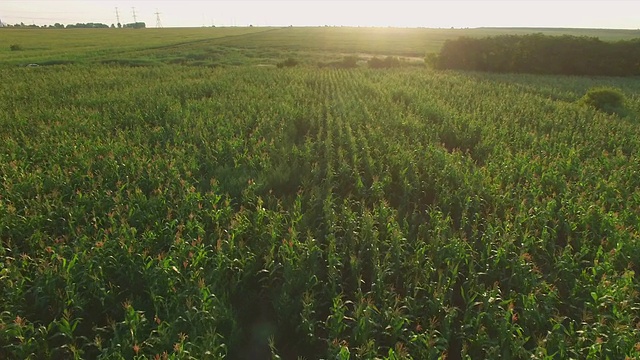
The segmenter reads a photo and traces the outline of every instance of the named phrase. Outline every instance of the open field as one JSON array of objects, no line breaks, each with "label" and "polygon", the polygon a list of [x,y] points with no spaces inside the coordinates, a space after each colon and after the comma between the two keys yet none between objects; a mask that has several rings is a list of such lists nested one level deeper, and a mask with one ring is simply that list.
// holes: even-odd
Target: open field
[{"label": "open field", "polygon": [[[357,29],[337,28],[124,30],[132,36],[112,37],[113,30],[1,30],[0,48],[0,358],[211,359],[457,359],[461,358],[550,359],[640,358],[640,250],[640,80],[633,78],[508,75],[437,71],[424,67],[332,69],[316,67],[317,59],[338,59],[347,54],[422,56],[450,36],[498,30]],[[594,86],[616,87],[626,96],[625,112],[609,114],[581,105],[577,100]],[[292,56],[303,63],[293,68],[265,67]],[[17,64],[59,60],[75,61],[66,65],[26,67]],[[22,44],[23,51],[8,51],[12,43]]]},{"label": "open field", "polygon": [[[150,64],[161,63],[189,63],[199,65],[234,65],[270,63],[290,55],[305,59],[312,63],[333,58],[338,54],[390,55],[422,58],[428,53],[437,52],[445,40],[462,36],[479,37],[510,34],[542,33],[552,35],[570,35],[599,37],[604,40],[624,40],[640,37],[640,30],[562,29],[510,29],[490,28],[468,29],[425,29],[328,27],[324,28],[266,28],[253,27],[249,28],[202,28],[146,29],[139,31],[127,29],[2,29],[0,40],[0,64],[14,65],[43,62],[48,63],[68,62],[91,63],[113,60],[127,60]],[[16,43],[23,47],[24,51],[10,51],[8,47]]]}]

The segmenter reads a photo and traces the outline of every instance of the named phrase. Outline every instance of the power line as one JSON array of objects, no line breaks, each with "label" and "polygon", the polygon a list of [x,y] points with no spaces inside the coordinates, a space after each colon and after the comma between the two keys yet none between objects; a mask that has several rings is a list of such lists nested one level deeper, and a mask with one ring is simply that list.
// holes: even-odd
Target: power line
[{"label": "power line", "polygon": [[162,14],[158,12],[158,10],[157,8],[155,13],[156,17],[156,28],[161,28],[163,27],[160,19],[160,14]]}]

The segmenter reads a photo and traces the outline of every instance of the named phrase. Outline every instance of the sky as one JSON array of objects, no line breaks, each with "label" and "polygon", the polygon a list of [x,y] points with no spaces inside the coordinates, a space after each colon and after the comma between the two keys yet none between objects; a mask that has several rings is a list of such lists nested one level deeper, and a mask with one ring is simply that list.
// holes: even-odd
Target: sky
[{"label": "sky", "polygon": [[20,23],[41,25],[58,23],[67,24],[95,22],[109,24],[116,23],[116,6],[122,23],[132,23],[134,8],[137,21],[145,22],[148,27],[156,27],[158,12],[162,27],[237,26],[325,26],[379,26],[444,28],[505,27],[554,27],[640,29],[640,0],[617,1],[541,0],[505,0],[499,1],[477,0],[370,1],[358,0],[327,0],[323,1],[303,0],[276,1],[272,0],[235,1],[173,0],[0,0],[0,22],[12,24]]}]

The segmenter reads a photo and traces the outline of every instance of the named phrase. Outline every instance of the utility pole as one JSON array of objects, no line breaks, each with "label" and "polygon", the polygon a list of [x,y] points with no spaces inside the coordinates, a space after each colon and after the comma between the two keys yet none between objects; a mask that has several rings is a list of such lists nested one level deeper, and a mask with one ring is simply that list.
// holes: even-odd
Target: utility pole
[{"label": "utility pole", "polygon": [[132,7],[133,18],[134,20],[134,24],[137,24],[137,19],[135,9],[135,7]]},{"label": "utility pole", "polygon": [[119,14],[118,7],[115,8],[116,13],[117,23],[118,27],[120,27],[120,19]]},{"label": "utility pole", "polygon": [[162,24],[160,18],[160,14],[162,14],[158,12],[158,10],[157,8],[155,13],[156,17],[156,28],[162,28]]}]

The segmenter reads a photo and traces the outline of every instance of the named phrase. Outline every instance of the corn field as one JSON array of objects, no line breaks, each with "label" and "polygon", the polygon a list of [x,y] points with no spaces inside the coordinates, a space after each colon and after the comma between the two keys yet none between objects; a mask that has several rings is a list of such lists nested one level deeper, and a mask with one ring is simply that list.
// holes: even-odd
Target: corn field
[{"label": "corn field", "polygon": [[[640,357],[640,281],[634,276],[640,265],[640,123],[640,83],[633,79],[556,77],[439,72],[421,68],[387,70],[247,67],[211,68],[179,66],[134,67],[73,65],[14,69],[0,73],[0,358],[11,359],[280,359],[619,359]],[[616,86],[627,95],[627,116],[605,114],[576,102],[592,85]]]}]

